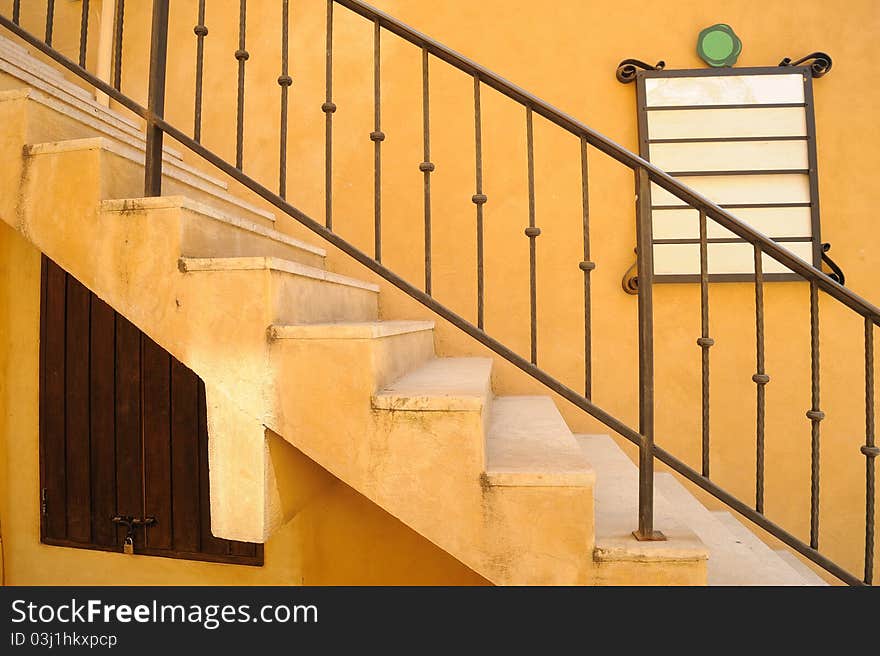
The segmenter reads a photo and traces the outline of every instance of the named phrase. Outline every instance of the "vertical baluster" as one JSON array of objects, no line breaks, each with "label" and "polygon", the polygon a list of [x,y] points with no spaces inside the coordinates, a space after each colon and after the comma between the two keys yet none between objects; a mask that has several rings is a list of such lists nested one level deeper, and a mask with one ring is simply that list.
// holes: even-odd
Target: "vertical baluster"
[{"label": "vertical baluster", "polygon": [[334,0],[327,0],[326,36],[326,97],[322,110],[326,115],[325,140],[325,224],[327,228],[332,230],[332,126],[333,113],[338,109],[332,101],[333,55],[333,14]]},{"label": "vertical baluster", "polygon": [[542,232],[536,225],[535,188],[534,157],[534,138],[533,111],[531,107],[526,107],[527,141],[528,188],[529,198],[529,227],[524,231],[529,240],[530,284],[530,328],[531,362],[537,365],[537,329],[536,250],[536,239]]},{"label": "vertical baluster", "polygon": [[245,83],[245,64],[249,58],[249,54],[246,48],[246,26],[247,0],[240,0],[239,33],[239,46],[235,53],[235,57],[238,62],[237,122],[236,143],[236,168],[243,170],[243,155]]},{"label": "vertical baluster", "polygon": [[764,317],[764,283],[762,253],[757,244],[754,248],[756,336],[756,373],[751,377],[756,386],[756,512],[764,513],[764,465],[765,443],[765,401],[766,385],[771,381],[765,370]]},{"label": "vertical baluster", "polygon": [[826,417],[820,408],[820,373],[818,287],[814,279],[810,284],[811,375],[811,392],[812,408],[805,414],[811,422],[811,484],[810,507],[810,546],[814,549],[818,549],[819,527],[819,483],[820,465],[819,461],[820,451],[820,422]]},{"label": "vertical baluster", "polygon": [[374,131],[369,135],[374,144],[374,257],[377,262],[381,262],[381,248],[382,244],[381,235],[381,145],[385,138],[385,134],[381,131],[381,26],[378,18],[374,24]]},{"label": "vertical baluster", "polygon": [[483,193],[482,139],[481,83],[478,75],[474,75],[474,82],[475,150],[475,178],[476,190],[472,200],[476,207],[476,248],[477,268],[476,272],[477,280],[477,324],[480,329],[484,329],[484,206],[489,198]]},{"label": "vertical baluster", "polygon": [[875,458],[880,455],[880,448],[875,445],[874,379],[874,356],[873,329],[874,323],[872,317],[866,317],[865,322],[865,404],[866,444],[860,448],[861,452],[866,458],[866,520],[864,582],[870,586],[873,581],[875,514]]},{"label": "vertical baluster", "polygon": [[20,25],[20,0],[14,0],[12,7],[12,20],[16,25]]},{"label": "vertical baluster", "polygon": [[89,0],[82,0],[80,36],[79,67],[85,68],[86,64],[87,45],[88,39],[89,5]]},{"label": "vertical baluster", "polygon": [[114,19],[114,51],[113,72],[114,76],[113,83],[115,89],[120,91],[121,87],[124,25],[125,0],[116,0],[116,7]]},{"label": "vertical baluster", "polygon": [[654,258],[652,213],[650,192],[651,182],[648,172],[642,168],[636,168],[635,175],[637,208],[636,213],[636,222],[638,282],[638,300],[639,390],[639,431],[642,438],[639,448],[639,488],[638,529],[632,533],[640,541],[657,541],[667,539],[661,532],[654,530],[653,519],[654,464],[654,431],[655,427],[654,408],[653,305]]},{"label": "vertical baluster", "polygon": [[205,23],[205,0],[199,0],[197,25],[193,29],[197,39],[195,90],[194,123],[194,141],[201,142],[202,103],[203,87],[204,57],[204,40],[208,33],[208,29]]},{"label": "vertical baluster", "polygon": [[162,187],[162,167],[163,131],[149,119],[149,115],[162,118],[164,114],[167,61],[167,51],[169,0],[154,0],[152,16],[148,98],[148,106],[149,114],[146,128],[145,183],[144,196],[149,197],[160,196]]},{"label": "vertical baluster", "polygon": [[579,267],[584,274],[584,375],[585,398],[592,398],[592,323],[591,292],[591,272],[597,268],[590,255],[590,231],[589,222],[590,218],[589,201],[588,160],[587,140],[582,136],[580,140],[581,150],[582,204],[583,214],[583,248],[584,258]]},{"label": "vertical baluster", "polygon": [[47,4],[47,8],[45,32],[45,42],[50,46],[52,43],[54,24],[54,16],[55,0],[48,0]]},{"label": "vertical baluster", "polygon": [[424,176],[424,199],[425,221],[424,238],[425,260],[425,291],[429,296],[432,292],[432,237],[431,194],[431,174],[435,169],[435,165],[431,162],[430,151],[430,105],[429,82],[429,55],[428,50],[425,46],[422,50],[423,106],[423,134],[424,158],[419,167]]},{"label": "vertical baluster", "polygon": [[279,194],[280,198],[286,198],[287,156],[289,87],[292,85],[292,79],[289,73],[289,0],[282,0],[282,17],[281,58],[282,70],[278,82],[281,89],[281,97],[279,151]]},{"label": "vertical baluster", "polygon": [[701,349],[701,385],[702,475],[707,478],[710,476],[710,391],[709,387],[710,379],[709,349],[714,345],[714,341],[709,335],[708,254],[707,231],[707,218],[705,212],[701,210],[699,214],[701,306],[701,337],[697,340],[697,344]]}]

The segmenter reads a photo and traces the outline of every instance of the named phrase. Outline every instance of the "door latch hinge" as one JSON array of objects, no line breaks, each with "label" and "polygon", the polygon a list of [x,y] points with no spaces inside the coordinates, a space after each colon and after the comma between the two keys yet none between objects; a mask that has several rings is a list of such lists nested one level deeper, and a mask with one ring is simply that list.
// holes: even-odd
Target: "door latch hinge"
[{"label": "door latch hinge", "polygon": [[47,515],[47,488],[41,488],[41,500],[40,509],[42,517]]}]

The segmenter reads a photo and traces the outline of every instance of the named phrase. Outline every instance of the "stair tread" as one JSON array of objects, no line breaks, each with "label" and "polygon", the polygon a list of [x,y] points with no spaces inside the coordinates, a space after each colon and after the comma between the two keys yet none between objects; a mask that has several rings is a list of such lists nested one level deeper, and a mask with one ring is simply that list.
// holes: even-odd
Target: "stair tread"
[{"label": "stair tread", "polygon": [[631,535],[638,518],[638,472],[634,464],[608,435],[574,435],[575,439],[596,473],[595,497],[595,557],[597,561],[662,561],[705,560],[708,556],[708,549],[698,535],[670,512],[668,504],[655,503],[655,525],[661,528],[667,541],[638,541]]},{"label": "stair tread", "polygon": [[269,333],[273,339],[375,339],[417,332],[433,330],[435,326],[434,321],[375,321],[371,322],[343,322],[281,325],[272,326]]},{"label": "stair tread", "polygon": [[[657,473],[655,477],[655,526],[669,537],[674,537],[683,529],[691,533],[698,544],[708,551],[708,581],[710,585],[803,585],[802,580],[762,542],[763,549],[752,550],[742,539],[737,539],[717,517],[697,500],[671,473]],[[633,462],[609,436],[579,436],[577,439],[597,473],[596,498],[596,540],[598,549],[621,548],[626,544],[625,532],[634,527],[638,505],[638,470]],[[638,543],[644,548],[665,543]]]},{"label": "stair tread", "polygon": [[829,586],[829,583],[823,579],[807,565],[800,560],[796,555],[789,551],[783,549],[781,550],[776,550],[776,554],[801,576],[807,586]]},{"label": "stair tread", "polygon": [[372,397],[372,404],[375,409],[422,411],[481,411],[486,405],[491,395],[491,378],[492,360],[488,358],[437,358],[404,376]]},{"label": "stair tread", "polygon": [[179,261],[181,270],[187,272],[262,270],[276,271],[321,280],[330,283],[358,288],[378,293],[380,288],[376,285],[307,265],[292,261],[274,257],[240,257],[218,258],[199,258],[181,257]]},{"label": "stair tread", "polygon": [[810,584],[797,567],[792,567],[792,563],[786,558],[781,557],[779,550],[774,550],[753,533],[747,526],[731,513],[727,511],[721,510],[712,512],[713,515],[741,545],[758,555],[763,562],[770,562],[771,557],[778,570],[780,578],[785,573],[784,581],[765,581],[770,585],[806,585]]},{"label": "stair tread", "polygon": [[743,532],[752,538],[748,542],[742,535],[731,532],[726,524],[695,497],[670,473],[658,473],[655,477],[655,487],[662,498],[680,518],[700,537],[710,550],[710,555],[708,576],[710,585],[735,585],[739,586],[756,585],[802,585],[802,579],[768,547],[743,526],[739,525]]},{"label": "stair tread", "polygon": [[591,486],[595,479],[592,467],[575,441],[570,430],[550,396],[511,396],[493,399],[490,423],[486,443],[486,481],[491,486]]},{"label": "stair tread", "polygon": [[[163,175],[208,194],[220,201],[267,220],[274,221],[274,214],[231,195],[227,192],[225,183],[205,174],[199,170],[177,161],[165,159],[163,169]],[[45,154],[100,149],[113,153],[143,166],[144,162],[144,150],[103,137],[88,138],[33,144],[27,145],[27,154],[33,156]]]},{"label": "stair tread", "polygon": [[261,236],[311,253],[323,257],[327,255],[325,250],[274,229],[246,219],[232,215],[205,203],[183,196],[163,196],[159,197],[124,199],[110,199],[102,201],[101,205],[102,211],[115,212],[123,212],[143,210],[173,208],[182,208],[230,225],[237,228],[255,233]]}]

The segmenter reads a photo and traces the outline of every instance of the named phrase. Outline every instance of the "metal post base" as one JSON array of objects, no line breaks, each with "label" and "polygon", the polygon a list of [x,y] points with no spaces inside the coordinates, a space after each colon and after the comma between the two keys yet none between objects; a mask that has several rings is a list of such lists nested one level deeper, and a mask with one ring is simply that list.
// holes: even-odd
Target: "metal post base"
[{"label": "metal post base", "polygon": [[632,534],[637,540],[641,542],[646,541],[666,541],[667,539],[665,535],[660,531],[652,531],[648,534],[644,535],[637,530],[632,532]]}]

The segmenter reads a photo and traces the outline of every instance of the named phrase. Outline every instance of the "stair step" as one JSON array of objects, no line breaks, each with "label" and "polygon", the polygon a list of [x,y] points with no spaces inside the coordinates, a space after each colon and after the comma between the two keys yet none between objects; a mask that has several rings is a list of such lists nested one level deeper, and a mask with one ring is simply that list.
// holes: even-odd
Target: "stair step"
[{"label": "stair step", "polygon": [[[300,366],[304,359],[310,362],[326,362],[330,357],[352,371],[346,382],[351,384],[355,378],[364,382],[362,389],[369,396],[434,358],[434,321],[336,321],[316,323],[276,324],[269,328],[269,339],[277,342],[279,358],[283,361],[288,349],[293,349],[289,356]],[[367,398],[359,398],[362,403]]]},{"label": "stair step", "polygon": [[101,203],[101,211],[124,214],[132,212],[168,209],[181,209],[188,210],[182,215],[180,256],[192,258],[233,257],[280,257],[323,268],[326,251],[267,226],[229,214],[204,203],[183,196],[164,196],[149,198],[106,200]]},{"label": "stair step", "polygon": [[269,325],[290,325],[310,323],[359,322],[373,321],[378,318],[378,286],[297,262],[270,257],[189,258],[181,257],[179,261],[179,268],[183,273],[229,272],[268,273],[267,287],[263,288],[269,293]]},{"label": "stair step", "polygon": [[44,76],[53,78],[64,79],[64,75],[60,70],[45,62],[33,56],[25,45],[19,43],[9,38],[0,36],[0,57],[14,61],[27,61]]},{"label": "stair step", "polygon": [[[101,136],[119,141],[135,149],[145,150],[145,135],[139,131],[133,132],[129,129],[122,129],[118,126],[101,118],[87,108],[82,108],[32,87],[21,87],[0,91],[0,102],[27,99],[40,105],[75,122],[76,130],[66,129],[64,136],[71,139],[87,138]],[[36,131],[36,135],[31,135],[31,142],[43,142],[52,140],[58,136],[58,122],[37,121],[29,126],[31,132]],[[184,163],[179,152],[163,146],[163,160],[180,164]],[[218,185],[226,188],[226,183],[216,178],[206,176]]]},{"label": "stair step", "polygon": [[272,257],[196,258],[180,257],[180,269],[184,272],[234,271],[251,270],[268,270],[280,272],[344,286],[356,288],[378,293],[380,288],[376,285],[323,270],[296,262]]},{"label": "stair step", "polygon": [[638,511],[638,471],[633,463],[609,435],[575,435],[575,439],[596,473],[595,496],[596,560],[600,562],[654,562],[706,560],[709,551],[697,534],[675,516],[666,504],[660,503],[655,504],[655,525],[666,535],[667,541],[637,541],[631,534],[637,525]]},{"label": "stair step", "polygon": [[488,358],[439,358],[430,361],[421,367],[403,377],[373,396],[372,405],[374,409],[406,411],[481,411],[488,403],[491,397],[491,380],[492,360]]},{"label": "stair step", "polygon": [[[163,168],[163,177],[166,182],[166,187],[182,186],[188,190],[197,190],[212,199],[258,218],[267,221],[274,221],[274,214],[231,195],[227,192],[225,183],[206,175],[200,171],[181,162],[165,160]],[[32,157],[43,155],[77,151],[100,150],[110,153],[144,167],[145,152],[120,142],[100,137],[28,145],[25,152]]]},{"label": "stair step", "polygon": [[680,520],[685,523],[697,534],[710,550],[708,577],[710,585],[744,586],[757,585],[802,585],[801,579],[765,545],[758,540],[744,527],[739,525],[753,540],[747,542],[741,535],[732,533],[718,515],[705,507],[670,473],[658,473],[655,477],[655,489]]},{"label": "stair step", "polygon": [[551,398],[544,396],[512,396],[493,399],[486,445],[486,463],[485,482],[491,486],[558,487],[592,486],[595,481],[593,470]]},{"label": "stair step", "polygon": [[728,532],[746,548],[755,553],[760,555],[762,559],[770,560],[767,554],[771,554],[778,571],[777,578],[782,580],[769,580],[764,584],[771,585],[808,585],[808,581],[803,576],[798,569],[793,568],[787,559],[780,558],[779,552],[774,550],[761,540],[745,525],[729,512],[721,510],[712,512],[718,522],[724,525]]},{"label": "stair step", "polygon": [[[66,106],[68,110],[87,116],[93,121],[103,126],[102,131],[110,129],[142,142],[146,139],[138,122],[98,102],[90,92],[64,78],[62,74],[54,68],[27,54],[22,54],[14,48],[8,48],[9,41],[0,37],[0,73],[4,74],[10,79],[5,82],[0,81],[0,87],[12,92],[25,85],[42,93],[46,101],[50,99]],[[178,160],[182,160],[182,154],[178,149],[165,145],[163,149],[166,155]]]},{"label": "stair step", "polygon": [[434,330],[435,325],[433,321],[375,321],[373,322],[347,322],[281,325],[272,326],[270,330],[270,337],[274,339],[328,340],[377,339]]},{"label": "stair step", "polygon": [[829,586],[829,583],[822,578],[812,569],[793,553],[787,550],[784,549],[774,552],[801,576],[806,586]]},{"label": "stair step", "polygon": [[125,125],[134,130],[139,130],[139,125],[136,120],[109,108],[96,100],[93,92],[67,79],[62,71],[47,63],[33,56],[25,49],[6,38],[0,36],[0,69],[15,77],[25,75],[28,79],[18,78],[31,84],[34,80],[42,83],[39,88],[54,95],[64,95],[90,106],[97,112],[107,116],[107,120]]}]

